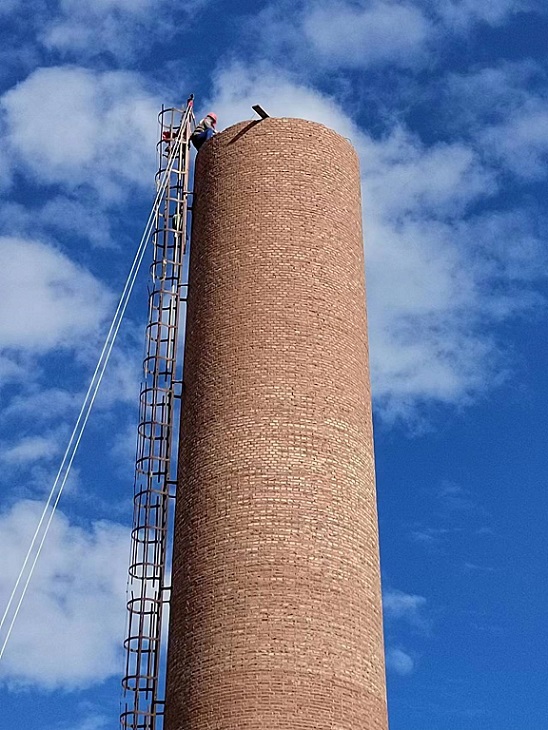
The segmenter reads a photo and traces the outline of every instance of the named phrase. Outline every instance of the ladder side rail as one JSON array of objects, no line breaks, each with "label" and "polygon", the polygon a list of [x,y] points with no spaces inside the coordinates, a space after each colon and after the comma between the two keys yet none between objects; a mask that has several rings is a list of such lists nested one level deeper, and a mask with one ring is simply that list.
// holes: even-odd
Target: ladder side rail
[{"label": "ladder side rail", "polygon": [[[145,381],[141,389],[134,504],[134,522],[129,573],[128,606],[128,631],[126,641],[126,674],[123,681],[125,706],[120,718],[122,727],[131,730],[156,730],[163,717],[163,700],[158,700],[163,610],[165,599],[165,575],[170,494],[173,481],[172,454],[174,423],[174,383],[176,379],[180,292],[187,217],[173,228],[173,209],[187,208],[188,182],[188,154],[192,115],[192,108],[188,105],[178,129],[179,136],[172,161],[162,170],[162,163],[156,180],[161,180],[164,172],[168,177],[164,192],[156,210],[151,271],[153,289],[149,297],[149,323],[146,330],[146,349],[144,359]],[[174,133],[177,110],[170,110],[169,131]],[[165,109],[160,116],[160,131],[165,131]],[[179,196],[172,196],[174,188]]]},{"label": "ladder side rail", "polygon": [[[174,437],[178,432],[175,422],[175,386],[178,365],[177,350],[179,331],[180,308],[182,283],[183,264],[186,242],[186,216],[180,220],[181,209],[186,210],[188,205],[189,159],[192,106],[182,122],[181,127],[182,142],[178,147],[179,157],[178,166],[179,174],[174,177],[174,185],[178,192],[175,202],[176,207],[175,212],[177,229],[175,229],[173,216],[167,221],[170,227],[173,257],[173,271],[177,272],[176,276],[166,277],[168,330],[170,336],[166,343],[166,363],[169,362],[170,396],[168,405],[169,437],[166,442],[167,447],[165,456],[167,460],[166,478],[164,482],[163,518],[162,569],[157,619],[159,632],[161,633],[166,591],[166,576],[168,528],[170,513],[174,506],[172,501],[170,485],[176,480],[176,465],[173,464],[172,453],[177,451]],[[157,726],[163,727],[163,709],[165,701],[159,698],[157,685],[153,705]],[[160,642],[155,657],[156,664],[155,673],[159,677],[162,646]],[[167,188],[168,206],[167,214],[171,215],[172,211],[169,206],[170,188]]]}]

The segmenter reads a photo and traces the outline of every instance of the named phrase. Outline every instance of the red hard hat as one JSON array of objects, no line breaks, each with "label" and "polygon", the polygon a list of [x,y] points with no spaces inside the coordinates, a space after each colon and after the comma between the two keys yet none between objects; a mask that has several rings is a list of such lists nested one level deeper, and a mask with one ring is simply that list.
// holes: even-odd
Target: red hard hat
[{"label": "red hard hat", "polygon": [[217,115],[213,112],[209,112],[206,116],[210,118],[215,122],[213,123],[217,123]]}]

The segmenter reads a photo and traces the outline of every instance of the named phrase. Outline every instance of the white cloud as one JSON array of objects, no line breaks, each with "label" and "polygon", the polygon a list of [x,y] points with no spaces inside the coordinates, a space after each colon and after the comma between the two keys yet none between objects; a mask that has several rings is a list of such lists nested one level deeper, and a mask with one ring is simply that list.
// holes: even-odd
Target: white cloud
[{"label": "white cloud", "polygon": [[548,101],[532,102],[500,124],[485,130],[480,136],[481,142],[515,175],[533,179],[546,178],[546,164],[548,160]]},{"label": "white cloud", "polygon": [[355,125],[334,100],[309,86],[297,83],[289,77],[275,72],[269,64],[260,64],[252,70],[241,64],[234,64],[223,68],[214,76],[214,85],[213,100],[207,104],[216,109],[221,125],[225,127],[244,119],[257,118],[251,108],[254,103],[261,103],[272,116],[303,118],[316,121],[336,129],[342,135],[348,137],[356,136],[357,130]]},{"label": "white cloud", "polygon": [[[91,11],[98,14],[102,14],[112,10],[118,10],[130,14],[139,15],[144,11],[148,11],[159,3],[158,0],[91,0],[87,4]],[[81,4],[76,0],[60,0],[60,9],[67,15],[71,15],[77,12]],[[159,4],[162,4],[162,0],[160,0]]]},{"label": "white cloud", "polygon": [[38,461],[49,460],[57,455],[60,450],[59,439],[54,435],[49,436],[31,436],[25,437],[14,443],[8,444],[4,444],[0,450],[0,461],[7,465],[20,467]]},{"label": "white cloud", "polygon": [[419,595],[409,594],[399,590],[393,589],[388,589],[383,592],[383,608],[385,616],[388,621],[398,620],[399,621],[404,621],[410,626],[423,632],[427,632],[429,627],[429,623],[425,616],[426,598]]},{"label": "white cloud", "polygon": [[137,439],[137,416],[135,418],[127,422],[125,426],[117,430],[112,439],[112,444],[110,452],[111,457],[115,463],[117,472],[125,477],[133,471],[135,462]]},{"label": "white cloud", "polygon": [[[55,517],[34,577],[0,668],[0,680],[12,687],[31,685],[47,689],[71,689],[88,687],[103,681],[121,670],[120,652],[124,633],[125,612],[124,605],[129,537],[128,530],[119,525],[108,522],[95,522],[88,531],[74,525],[59,511]],[[38,519],[41,506],[34,502],[20,502],[0,516],[0,551],[3,557],[3,568],[0,577],[0,605],[5,605]]]},{"label": "white cloud", "polygon": [[513,113],[529,101],[537,88],[545,85],[546,74],[542,67],[530,60],[515,62],[502,62],[494,66],[489,66],[466,73],[450,73],[444,80],[445,90],[451,103],[449,113],[453,121],[457,121],[460,128],[467,125],[490,123],[504,120],[509,113]]},{"label": "white cloud", "polygon": [[403,2],[391,0],[305,0],[299,3],[277,0],[264,7],[251,21],[254,33],[261,41],[256,50],[259,58],[275,58],[284,68],[299,68],[307,76],[343,68],[368,68],[382,66],[406,69],[427,62],[433,64],[450,39],[481,24],[500,25],[516,13],[529,10],[546,12],[538,0],[441,0],[435,4],[427,0],[407,0]]},{"label": "white cloud", "polygon": [[31,383],[22,393],[14,394],[9,403],[1,412],[1,417],[4,421],[10,418],[16,419],[20,424],[24,421],[30,421],[35,424],[39,424],[51,419],[58,421],[77,411],[84,397],[83,393],[73,393],[67,390],[59,388],[41,387],[35,383]]},{"label": "white cloud", "polygon": [[0,347],[9,349],[18,348],[32,350],[38,352],[57,347],[77,347],[81,338],[95,333],[110,304],[110,298],[102,285],[88,272],[75,264],[60,251],[39,242],[5,237],[0,239],[0,288],[2,292],[2,307],[0,311]]},{"label": "white cloud", "polygon": [[547,98],[548,84],[545,70],[531,61],[505,63],[481,69],[468,74],[452,75],[448,78],[447,90],[449,102],[449,114],[455,116],[457,111],[461,135],[464,129],[485,157],[499,166],[503,166],[518,178],[537,179],[546,177],[546,163],[548,159],[548,103]]},{"label": "white cloud", "polygon": [[[0,192],[2,192],[10,186],[12,182],[13,165],[12,156],[7,141],[7,127],[0,104]],[[0,51],[0,63],[2,63],[2,54]],[[0,77],[0,83],[2,80],[0,75]]]},{"label": "white cloud", "polygon": [[60,0],[58,12],[43,29],[41,36],[42,41],[47,48],[68,54],[76,53],[79,57],[90,56],[106,51],[118,58],[126,59],[134,57],[142,48],[143,40],[149,44],[160,35],[165,39],[170,37],[177,29],[180,24],[188,24],[195,10],[210,0],[185,0],[184,4],[175,0],[90,0],[86,3],[79,0]]},{"label": "white cloud", "polygon": [[8,15],[13,12],[20,7],[21,0],[2,0],[2,2],[0,5],[0,15]]},{"label": "white cloud", "polygon": [[[548,263],[548,254],[542,233],[542,222],[533,210],[508,210],[475,216],[467,221],[460,237],[469,236],[472,240],[481,241],[489,255],[480,267],[485,278],[494,282],[501,279],[511,283],[528,282],[545,277]],[[513,291],[510,302],[505,296],[493,297],[483,304],[489,312],[501,317],[507,316],[512,310],[512,305],[519,307],[535,303],[537,296],[534,291],[525,289],[520,292]]]},{"label": "white cloud", "polygon": [[78,191],[73,196],[63,195],[55,196],[34,207],[13,202],[0,202],[0,228],[4,234],[24,238],[45,238],[63,236],[73,244],[80,241],[88,242],[93,246],[107,248],[115,248],[116,244],[113,232],[116,228],[113,218],[106,213],[105,202],[91,191],[78,200]]},{"label": "white cloud", "polygon": [[498,344],[486,333],[485,324],[493,324],[538,305],[541,300],[531,287],[541,277],[545,254],[529,217],[523,211],[492,212],[470,215],[471,206],[487,201],[498,192],[498,179],[474,146],[457,143],[426,147],[396,127],[388,137],[378,140],[358,136],[358,146],[362,159],[372,370],[375,397],[386,418],[407,417],[416,402],[432,399],[447,403],[465,403],[477,393],[506,375]]},{"label": "white cloud", "polygon": [[0,352],[0,388],[4,387],[8,384],[23,381],[26,377],[28,365],[28,358],[20,353],[14,353],[4,354]]},{"label": "white cloud", "polygon": [[395,589],[384,589],[383,594],[383,609],[387,634],[386,663],[387,669],[403,676],[411,674],[415,668],[415,661],[413,655],[402,648],[399,641],[396,642],[395,637],[400,635],[405,628],[426,637],[430,631],[430,623],[426,612],[427,600],[422,596],[408,593]]},{"label": "white cloud", "polygon": [[403,67],[413,66],[424,57],[434,30],[432,21],[419,5],[411,2],[398,3],[391,0],[373,0],[355,3],[348,0],[307,0],[303,3],[276,2],[266,6],[251,21],[254,33],[260,40],[258,54],[260,58],[278,59],[282,67],[301,68],[306,75],[344,68],[366,68],[388,64]]},{"label": "white cloud", "polygon": [[31,221],[34,226],[38,224],[55,231],[67,232],[80,238],[89,240],[92,245],[103,247],[109,247],[113,245],[110,220],[106,213],[100,209],[96,202],[94,206],[86,205],[88,201],[84,201],[64,196],[56,196],[46,202],[40,210],[35,213],[30,213]]},{"label": "white cloud", "polygon": [[456,29],[466,29],[474,23],[483,22],[493,26],[502,24],[511,16],[521,12],[534,11],[543,12],[543,5],[536,0],[437,0],[436,11],[446,26]]},{"label": "white cloud", "polygon": [[365,67],[388,61],[393,64],[402,65],[413,63],[422,52],[432,31],[431,23],[419,8],[410,3],[399,3],[377,0],[357,6],[353,3],[339,1],[313,4],[302,20],[303,32],[315,53],[331,66],[348,67]]},{"label": "white cloud", "polygon": [[118,199],[134,193],[134,186],[150,186],[155,169],[154,153],[157,133],[156,120],[159,103],[146,89],[137,74],[119,71],[97,72],[78,67],[62,66],[37,69],[26,79],[2,95],[1,104],[4,114],[8,144],[20,167],[39,182],[49,184],[58,183],[72,192],[81,186],[90,187],[105,200]]},{"label": "white cloud", "polygon": [[477,152],[462,143],[443,143],[427,147],[401,127],[394,127],[388,136],[380,140],[373,140],[362,136],[360,144],[367,199],[373,212],[381,212],[384,218],[399,218],[420,209],[423,218],[427,215],[439,219],[461,215],[468,205],[482,196],[490,196],[498,190],[495,175],[483,166]]},{"label": "white cloud", "polygon": [[[142,374],[142,346],[140,342],[138,347],[123,346],[119,342],[112,352],[97,401],[97,407],[110,409],[114,403],[126,403],[136,408],[139,396],[139,386]],[[96,358],[96,352],[93,352],[93,357]]]},{"label": "white cloud", "polygon": [[415,662],[411,655],[399,648],[388,648],[386,652],[386,662],[387,668],[402,676],[408,676],[415,670]]},{"label": "white cloud", "polygon": [[[8,188],[12,181],[11,170],[11,162],[10,157],[2,141],[0,144],[0,190]],[[0,128],[0,135],[1,133],[1,126]]]},{"label": "white cloud", "polygon": [[495,186],[489,174],[483,171],[473,152],[460,145],[444,145],[428,149],[396,130],[388,139],[379,141],[368,140],[362,149],[364,206],[371,344],[370,353],[375,397],[388,417],[404,416],[417,400],[432,398],[442,402],[461,402],[483,386],[492,354],[492,344],[485,336],[479,337],[475,331],[483,300],[477,284],[478,267],[470,261],[470,242],[462,246],[466,233],[460,233],[454,221],[463,215],[468,205],[480,197],[489,195]]}]

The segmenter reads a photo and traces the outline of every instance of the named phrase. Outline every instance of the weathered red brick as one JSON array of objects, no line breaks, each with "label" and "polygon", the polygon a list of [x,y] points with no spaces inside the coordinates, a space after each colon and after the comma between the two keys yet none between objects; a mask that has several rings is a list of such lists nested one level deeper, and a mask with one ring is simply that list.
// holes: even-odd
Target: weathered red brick
[{"label": "weathered red brick", "polygon": [[233,126],[205,145],[197,161],[185,362],[169,649],[166,730],[387,730],[370,388],[368,363],[359,171],[356,153],[347,141],[321,125],[295,119],[269,119]]}]

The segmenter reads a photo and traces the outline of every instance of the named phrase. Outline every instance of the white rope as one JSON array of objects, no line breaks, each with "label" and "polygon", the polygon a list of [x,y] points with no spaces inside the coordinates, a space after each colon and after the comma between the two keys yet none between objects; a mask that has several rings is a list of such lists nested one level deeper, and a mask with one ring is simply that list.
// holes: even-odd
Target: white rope
[{"label": "white rope", "polygon": [[30,583],[60,499],[65,486],[100,386],[134,286],[147,246],[159,203],[169,181],[172,167],[181,141],[183,124],[180,133],[174,142],[150,213],[115,313],[78,417],[52,487],[49,494],[23,563],[0,622],[0,632],[8,618],[41,531],[42,535],[29,568],[16,605],[10,619],[0,651],[0,661],[4,654]]}]

